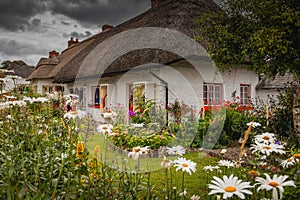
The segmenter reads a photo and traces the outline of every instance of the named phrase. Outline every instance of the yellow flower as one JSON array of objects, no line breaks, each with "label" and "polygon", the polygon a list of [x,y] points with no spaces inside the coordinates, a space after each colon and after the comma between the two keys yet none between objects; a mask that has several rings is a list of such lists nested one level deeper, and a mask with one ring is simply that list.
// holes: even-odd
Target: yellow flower
[{"label": "yellow flower", "polygon": [[259,177],[259,173],[255,170],[250,170],[249,172],[248,170],[248,175],[249,175],[251,179],[255,179],[258,175]]},{"label": "yellow flower", "polygon": [[79,142],[76,147],[76,157],[82,157],[82,153],[84,152],[84,144],[80,142]]},{"label": "yellow flower", "polygon": [[86,185],[86,181],[84,176],[82,176],[80,181],[83,187]]},{"label": "yellow flower", "polygon": [[91,173],[89,173],[89,177],[91,182],[95,181],[93,180],[98,180],[98,174],[93,172]]},{"label": "yellow flower", "polygon": [[95,150],[93,150],[96,155],[100,150],[100,146],[98,145],[93,149]]}]

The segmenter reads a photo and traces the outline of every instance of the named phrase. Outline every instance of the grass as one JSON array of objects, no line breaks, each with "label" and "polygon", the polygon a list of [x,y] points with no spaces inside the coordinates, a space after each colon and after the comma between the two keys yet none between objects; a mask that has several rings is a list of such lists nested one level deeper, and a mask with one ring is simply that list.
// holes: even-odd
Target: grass
[{"label": "grass", "polygon": [[[186,189],[190,196],[194,194],[200,195],[207,194],[208,190],[207,184],[212,178],[212,174],[207,172],[203,170],[203,167],[209,165],[217,165],[218,158],[211,157],[203,153],[195,153],[188,153],[183,156],[197,163],[197,168],[196,172],[191,175],[187,173],[184,174],[184,185],[182,185],[182,171],[175,172],[175,167],[168,171],[168,178],[166,175],[166,170],[161,167],[162,158],[146,158],[140,159],[139,165],[139,169],[145,176],[145,181],[149,181],[153,188],[152,193],[158,195],[162,195],[162,191],[164,191],[166,187],[167,179],[171,189],[178,193],[183,191],[181,190]],[[86,145],[90,153],[94,152],[94,148],[99,145],[100,151],[98,152],[97,157],[101,162],[109,165],[116,169],[123,170],[127,170],[131,171],[137,169],[137,161],[128,158],[127,154],[118,152],[113,150],[109,145],[105,138],[102,134],[95,134],[90,136],[87,140]],[[177,158],[175,157],[168,156],[168,159],[173,160]],[[173,176],[171,181],[170,176]],[[169,182],[172,181],[172,184]]]}]

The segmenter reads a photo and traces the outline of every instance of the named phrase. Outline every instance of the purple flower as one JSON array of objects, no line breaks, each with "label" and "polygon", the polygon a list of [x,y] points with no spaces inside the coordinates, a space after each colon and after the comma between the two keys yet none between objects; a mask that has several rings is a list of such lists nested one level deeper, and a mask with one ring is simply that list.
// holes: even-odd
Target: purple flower
[{"label": "purple flower", "polygon": [[281,145],[281,142],[279,141],[276,142],[277,145]]},{"label": "purple flower", "polygon": [[131,110],[128,111],[130,112],[128,112],[130,116],[135,116],[135,112]]}]

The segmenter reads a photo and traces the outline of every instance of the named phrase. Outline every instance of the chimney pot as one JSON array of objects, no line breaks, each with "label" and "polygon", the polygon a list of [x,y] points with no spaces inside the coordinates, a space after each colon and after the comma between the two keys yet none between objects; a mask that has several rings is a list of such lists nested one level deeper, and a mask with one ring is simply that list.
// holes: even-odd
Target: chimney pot
[{"label": "chimney pot", "polygon": [[72,46],[74,44],[79,43],[79,41],[77,37],[75,41],[72,36],[68,42],[68,47]]},{"label": "chimney pot", "polygon": [[104,24],[102,27],[102,32],[112,29],[114,26],[108,24]]},{"label": "chimney pot", "polygon": [[59,52],[57,52],[54,50],[52,51],[50,51],[49,54],[49,58],[54,58],[59,56]]},{"label": "chimney pot", "polygon": [[151,0],[151,8],[157,7],[159,5],[160,1],[161,0]]}]

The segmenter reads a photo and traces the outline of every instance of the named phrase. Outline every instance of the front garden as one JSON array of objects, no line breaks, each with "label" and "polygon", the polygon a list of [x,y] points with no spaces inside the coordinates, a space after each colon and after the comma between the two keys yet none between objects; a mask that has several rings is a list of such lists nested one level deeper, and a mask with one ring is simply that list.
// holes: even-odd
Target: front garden
[{"label": "front garden", "polygon": [[[0,142],[1,146],[0,173],[0,199],[194,199],[296,199],[300,194],[300,161],[299,136],[293,132],[292,115],[292,88],[280,95],[276,101],[270,98],[268,102],[254,102],[246,106],[239,104],[234,94],[232,101],[224,102],[221,107],[211,106],[200,110],[177,101],[173,102],[166,109],[150,100],[142,101],[129,113],[131,122],[127,123],[127,112],[121,105],[104,114],[108,124],[97,124],[84,112],[72,107],[68,113],[65,109],[66,103],[75,104],[74,96],[51,95],[44,97],[33,94],[21,94],[14,93],[2,95],[0,106]],[[232,157],[226,149],[230,147],[237,150],[236,156]],[[209,156],[207,152],[221,149],[216,157]]]}]

